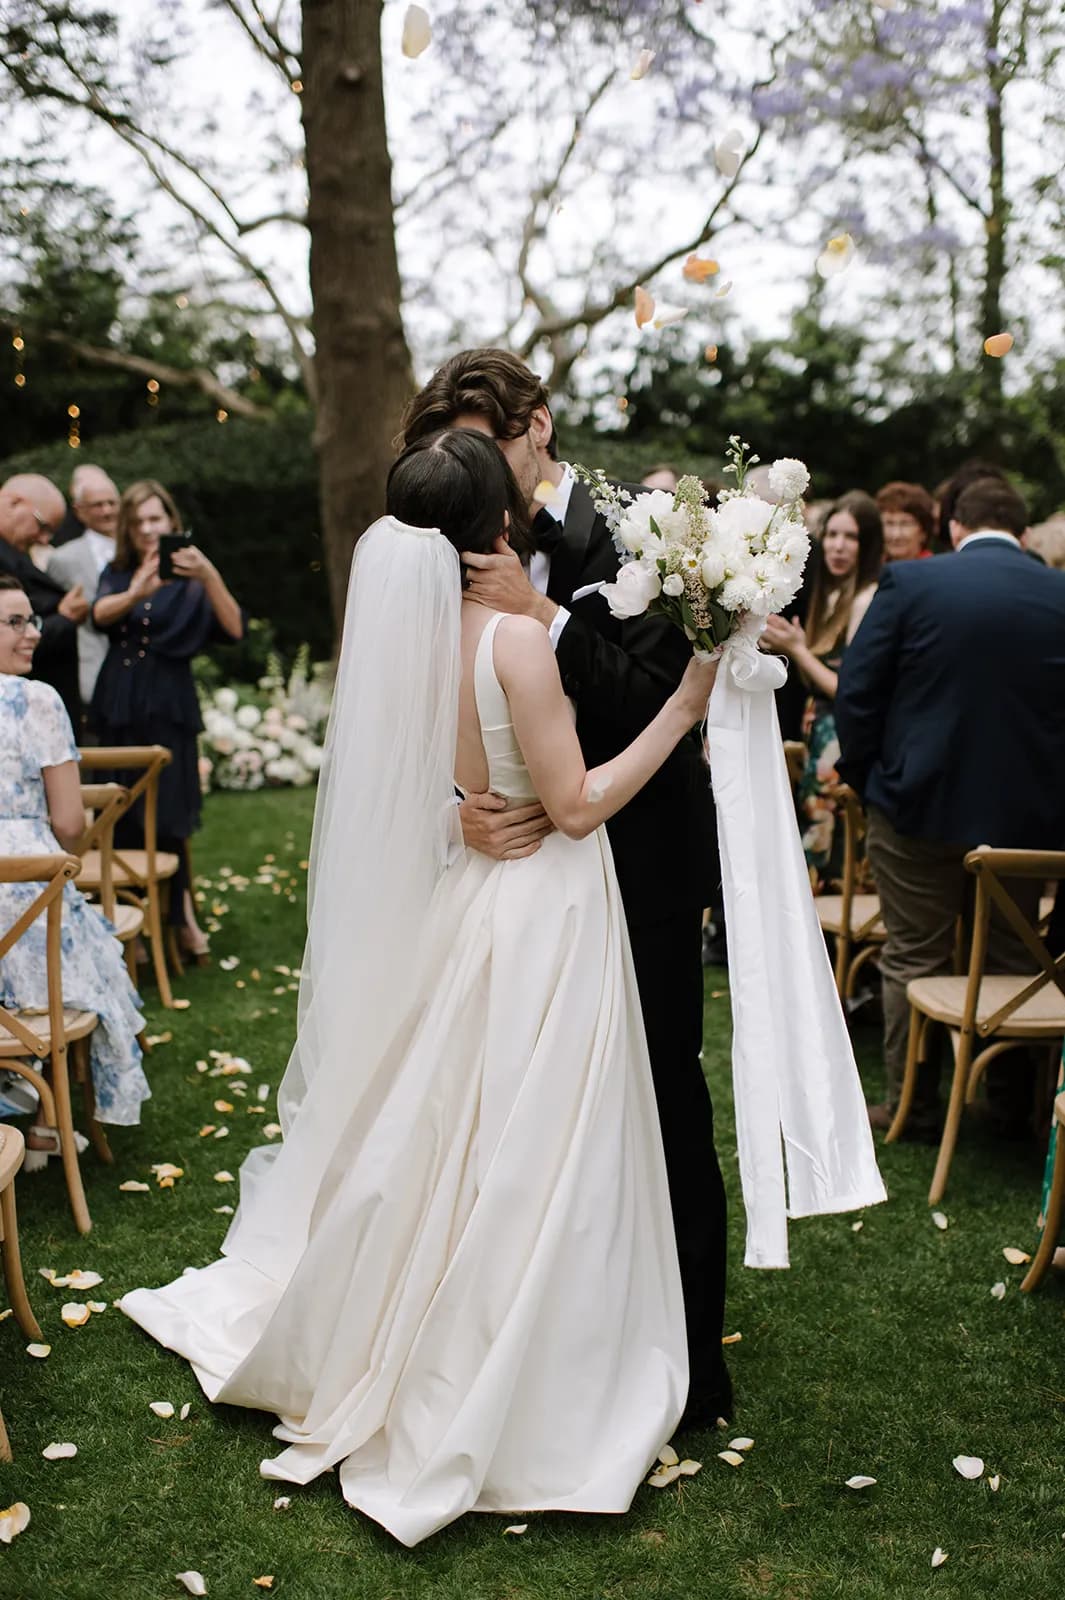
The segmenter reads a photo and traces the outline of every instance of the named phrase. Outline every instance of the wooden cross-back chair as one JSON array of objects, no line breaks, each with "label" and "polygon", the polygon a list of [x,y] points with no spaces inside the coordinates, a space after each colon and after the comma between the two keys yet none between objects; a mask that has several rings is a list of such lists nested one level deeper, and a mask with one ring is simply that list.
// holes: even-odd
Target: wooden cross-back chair
[{"label": "wooden cross-back chair", "polygon": [[837,790],[844,833],[844,859],[840,894],[817,895],[815,905],[822,930],[835,938],[835,981],[842,1002],[854,997],[858,974],[884,943],[886,935],[878,894],[861,891],[859,870],[862,859],[861,843],[865,834],[865,815],[857,795],[847,784]]},{"label": "wooden cross-back chair", "polygon": [[70,1205],[79,1232],[88,1233],[92,1225],[85,1197],[73,1127],[70,1082],[71,1068],[83,1087],[90,1137],[102,1160],[114,1161],[103,1131],[96,1117],[88,1044],[98,1019],[94,1012],[64,1007],[62,991],[61,942],[64,886],[75,878],[80,864],[76,857],[63,854],[0,857],[0,882],[44,885],[9,928],[0,933],[0,961],[41,917],[46,918],[46,959],[47,1011],[39,1012],[0,1006],[0,1062],[32,1085],[39,1095],[41,1123],[57,1131]]},{"label": "wooden cross-back chair", "polygon": [[[905,1073],[898,1108],[885,1140],[890,1143],[900,1136],[911,1107],[919,1064],[926,1058],[928,1032],[933,1022],[947,1026],[953,1048],[954,1071],[944,1129],[928,1199],[934,1205],[943,1197],[965,1103],[973,1102],[979,1082],[990,1062],[1006,1050],[1040,1038],[1049,1041],[1065,1033],[1065,952],[1052,955],[1038,930],[1018,907],[1002,879],[1056,880],[1065,875],[1065,852],[994,849],[984,845],[966,854],[964,865],[976,877],[976,898],[967,974],[921,978],[909,982],[910,1028]],[[1030,955],[1033,970],[1025,974],[987,974],[989,926],[993,907]]]},{"label": "wooden cross-back chair", "polygon": [[1053,1124],[1055,1131],[1055,1154],[1049,1194],[1046,1202],[1043,1233],[1029,1270],[1021,1284],[1022,1292],[1031,1292],[1039,1285],[1050,1265],[1062,1237],[1062,1225],[1065,1220],[1065,1093],[1059,1093],[1054,1101]]},{"label": "wooden cross-back chair", "polygon": [[[127,788],[125,811],[144,798],[144,848],[113,847],[111,867],[114,897],[119,905],[139,906],[144,912],[144,930],[150,942],[153,966],[162,1004],[169,1009],[174,1005],[168,972],[163,915],[163,886],[178,872],[179,856],[157,849],[158,789],[160,774],[173,758],[170,751],[161,745],[137,747],[86,747],[79,750],[83,771],[139,771],[140,775]],[[84,852],[77,887],[102,894],[103,865],[99,848]],[[181,971],[174,944],[170,946],[170,955],[176,971]]]},{"label": "wooden cross-back chair", "polygon": [[[2,1277],[16,1322],[26,1339],[40,1341],[42,1335],[27,1296],[21,1265],[14,1189],[15,1179],[24,1159],[24,1141],[21,1132],[9,1124],[0,1123],[0,1261]],[[2,1413],[0,1413],[0,1461],[11,1460],[11,1451]]]},{"label": "wooden cross-back chair", "polygon": [[[123,945],[127,969],[134,986],[137,982],[134,941],[143,930],[145,915],[143,906],[117,901],[114,880],[114,827],[131,803],[131,789],[113,782],[104,784],[81,784],[81,801],[90,819],[75,850],[83,861],[94,853],[99,857],[98,908],[114,927],[116,936]],[[81,873],[78,886],[84,888]]]}]

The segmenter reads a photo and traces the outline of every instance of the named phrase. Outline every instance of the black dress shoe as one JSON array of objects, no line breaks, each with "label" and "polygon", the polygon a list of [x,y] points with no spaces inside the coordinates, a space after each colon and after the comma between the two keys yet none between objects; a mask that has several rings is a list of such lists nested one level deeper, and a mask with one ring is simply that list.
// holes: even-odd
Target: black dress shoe
[{"label": "black dress shoe", "polygon": [[719,1418],[730,1421],[733,1414],[733,1390],[730,1375],[722,1362],[717,1384],[713,1389],[695,1388],[690,1389],[686,1405],[675,1431],[679,1433],[690,1431],[714,1429]]}]

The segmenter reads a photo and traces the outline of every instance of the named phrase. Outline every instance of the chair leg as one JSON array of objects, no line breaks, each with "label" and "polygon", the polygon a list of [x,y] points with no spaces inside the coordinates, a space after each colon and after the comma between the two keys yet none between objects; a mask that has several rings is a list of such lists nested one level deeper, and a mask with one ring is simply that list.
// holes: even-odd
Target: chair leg
[{"label": "chair leg", "polygon": [[13,1460],[13,1456],[7,1431],[5,1426],[2,1412],[0,1412],[0,1462],[9,1462]]},{"label": "chair leg", "polygon": [[971,1035],[950,1029],[951,1040],[955,1055],[955,1067],[944,1127],[928,1199],[930,1204],[935,1205],[943,1198],[962,1117],[968,1080],[973,1041]]},{"label": "chair leg", "polygon": [[911,1006],[907,1056],[899,1101],[893,1121],[885,1137],[885,1143],[895,1142],[899,1137],[905,1125],[912,1103],[916,1082],[919,1048],[923,1020],[916,1008]]},{"label": "chair leg", "polygon": [[[41,1340],[42,1334],[27,1297],[21,1264],[17,1224],[14,1187],[12,1182],[0,1195],[0,1250],[2,1254],[3,1272],[14,1316],[24,1335],[33,1342]],[[0,1432],[0,1459],[4,1459],[2,1451],[4,1437]]]},{"label": "chair leg", "polygon": [[168,963],[175,976],[180,977],[184,975],[184,968],[180,952],[180,946],[175,925],[168,922],[167,927],[167,953]]},{"label": "chair leg", "polygon": [[846,932],[842,931],[836,935],[835,983],[841,1000],[845,1000],[847,996],[847,976],[850,963],[850,939]]},{"label": "chair leg", "polygon": [[1055,1158],[1043,1232],[1037,1251],[1026,1275],[1021,1284],[1022,1292],[1030,1293],[1039,1285],[1049,1267],[1061,1237],[1062,1223],[1065,1216],[1065,1127],[1058,1125]]},{"label": "chair leg", "polygon": [[77,1062],[77,1076],[81,1081],[86,1119],[91,1142],[97,1154],[104,1163],[113,1165],[115,1159],[103,1128],[97,1119],[94,1087],[87,1037],[77,1041],[73,1047]]},{"label": "chair leg", "polygon": [[128,975],[133,986],[137,988],[137,972],[135,952],[136,939],[130,939],[124,942],[123,951],[125,963]]},{"label": "chair leg", "polygon": [[81,1176],[77,1149],[74,1138],[68,1066],[65,1052],[52,1058],[52,1079],[56,1108],[56,1125],[59,1133],[62,1159],[71,1208],[78,1231],[83,1234],[90,1232],[92,1227]]},{"label": "chair leg", "polygon": [[147,920],[153,965],[161,1001],[165,1008],[173,1008],[173,998],[167,970],[164,946],[164,936],[158,887],[150,885],[147,892]]}]

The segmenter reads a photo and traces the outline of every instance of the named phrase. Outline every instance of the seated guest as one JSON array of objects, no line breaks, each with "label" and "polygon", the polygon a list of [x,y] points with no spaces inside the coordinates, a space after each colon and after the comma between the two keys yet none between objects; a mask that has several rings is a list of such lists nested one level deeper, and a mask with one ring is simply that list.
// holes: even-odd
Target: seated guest
[{"label": "seated guest", "polygon": [[1022,541],[1026,550],[1040,559],[1048,566],[1059,569],[1065,569],[1065,513],[1057,513],[1043,523],[1034,525],[1027,530]]},{"label": "seated guest", "polygon": [[[1010,848],[1065,847],[1065,575],[1028,559],[1019,543],[1028,523],[1025,502],[1006,482],[996,478],[975,481],[956,500],[950,528],[957,558],[890,564],[841,669],[836,704],[841,776],[864,797],[868,814],[867,853],[880,897],[887,938],[881,954],[888,1101],[870,1108],[870,1123],[880,1129],[890,1126],[903,1078],[909,1029],[908,982],[952,971],[956,928],[973,882],[962,866],[966,852],[979,844]],[[988,1068],[988,1092],[1004,1132],[1021,1132],[1027,1117],[1025,1075],[1013,1062]],[[938,1138],[938,1067],[932,1062],[919,1081],[907,1131],[912,1137]],[[1032,958],[1008,928],[991,921],[990,971],[1026,972]],[[1037,915],[1039,884],[1019,881],[1010,888],[1026,914]]]},{"label": "seated guest", "polygon": [[0,486],[0,572],[17,578],[29,598],[32,611],[42,618],[42,638],[34,659],[34,677],[52,685],[60,694],[72,723],[77,726],[81,718],[77,682],[77,626],[88,616],[88,603],[78,585],[68,592],[46,571],[39,570],[28,553],[43,532],[54,533],[64,513],[63,497],[49,480],[37,474],[19,474]]},{"label": "seated guest", "polygon": [[[71,482],[72,504],[84,528],[83,533],[53,552],[48,567],[49,576],[68,591],[79,586],[90,605],[95,598],[101,573],[114,558],[120,496],[114,483],[100,467],[86,464],[75,469]],[[80,700],[86,712],[91,705],[96,680],[107,651],[107,637],[97,630],[88,614],[77,630],[77,649]]]},{"label": "seated guest", "polygon": [[797,791],[806,860],[815,892],[828,888],[842,872],[843,830],[837,826],[839,780],[836,769],[839,750],[833,707],[842,660],[875,593],[882,560],[881,520],[875,502],[866,494],[853,490],[830,507],[821,539],[812,546],[808,579],[808,599],[805,628],[796,620],[770,615],[763,638],[765,647],[789,657],[810,691],[802,730],[807,746],[806,766]]},{"label": "seated guest", "polygon": [[[206,960],[207,940],[195,921],[186,842],[200,825],[201,793],[198,770],[197,735],[203,727],[191,662],[212,641],[226,642],[243,637],[243,613],[213,563],[191,542],[173,555],[174,578],[164,580],[159,577],[159,540],[162,535],[182,531],[182,520],[172,497],[160,483],[147,479],[128,488],[120,502],[115,558],[102,574],[93,610],[94,625],[109,636],[109,648],[98,678],[91,713],[101,744],[135,746],[162,744],[172,751],[172,763],[163,770],[159,786],[158,848],[177,854],[181,865],[170,886],[170,917],[187,952]],[[120,824],[128,843],[139,821],[132,815]]]},{"label": "seated guest", "polygon": [[675,490],[679,481],[679,476],[675,468],[667,463],[661,463],[649,470],[641,480],[642,486],[652,489],[664,490],[671,493]]},{"label": "seated guest", "polygon": [[885,563],[901,560],[928,558],[934,554],[932,547],[935,534],[935,506],[931,496],[921,485],[893,480],[878,491],[876,501],[882,520]]},{"label": "seated guest", "polygon": [[[27,680],[41,634],[40,622],[18,580],[0,573],[0,855],[41,855],[73,850],[84,828],[77,755],[71,724],[56,690],[43,682]],[[105,1124],[132,1125],[139,1122],[141,1102],[150,1096],[136,1037],[142,1026],[138,998],[128,978],[122,948],[105,921],[71,883],[64,887],[62,959],[63,999],[67,1006],[95,1012],[100,1020],[89,1041],[97,1120]],[[0,960],[0,998],[6,1006],[47,1010],[46,922],[43,916],[32,923],[24,935]],[[0,929],[7,931],[41,891],[39,883],[0,883]],[[47,1128],[31,1129],[27,1149],[46,1155],[58,1152],[58,1134]],[[40,1158],[28,1163],[30,1170],[44,1163]]]}]

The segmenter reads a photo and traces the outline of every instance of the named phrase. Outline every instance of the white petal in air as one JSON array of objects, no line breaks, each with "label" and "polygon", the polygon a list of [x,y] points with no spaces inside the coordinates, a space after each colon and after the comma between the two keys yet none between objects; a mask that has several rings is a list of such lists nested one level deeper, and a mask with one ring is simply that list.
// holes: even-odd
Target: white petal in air
[{"label": "white petal in air", "polygon": [[645,77],[655,58],[656,52],[645,48],[640,51],[632,67],[630,74],[631,80],[637,81]]},{"label": "white petal in air", "polygon": [[816,261],[816,270],[821,277],[826,278],[837,275],[850,266],[855,254],[855,244],[851,235],[844,233],[830,239]]},{"label": "white petal in air", "polygon": [[736,175],[742,160],[745,142],[743,133],[737,129],[730,129],[715,146],[714,153],[715,164],[722,175],[730,179]]},{"label": "white petal in air", "polygon": [[653,320],[653,326],[658,329],[680,321],[687,316],[689,308],[675,305],[659,304],[656,308]]},{"label": "white petal in air", "polygon": [[432,29],[430,19],[426,11],[420,6],[412,4],[408,6],[404,17],[401,44],[402,52],[408,59],[415,59],[427,49],[432,40]]}]

